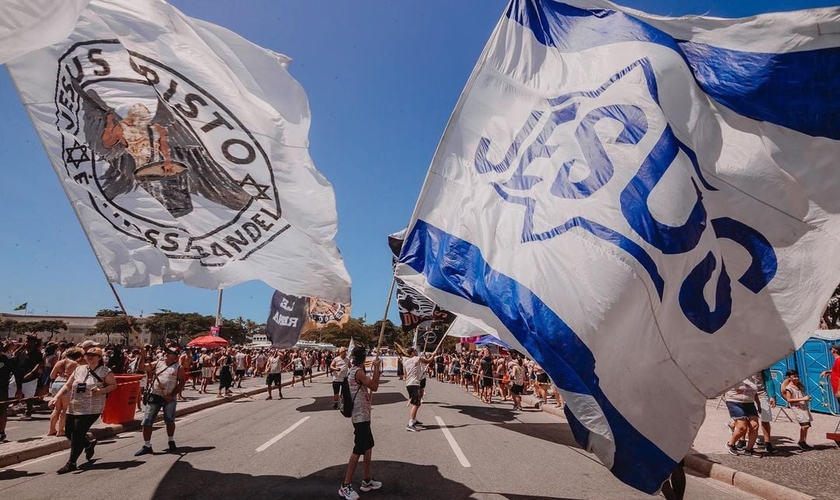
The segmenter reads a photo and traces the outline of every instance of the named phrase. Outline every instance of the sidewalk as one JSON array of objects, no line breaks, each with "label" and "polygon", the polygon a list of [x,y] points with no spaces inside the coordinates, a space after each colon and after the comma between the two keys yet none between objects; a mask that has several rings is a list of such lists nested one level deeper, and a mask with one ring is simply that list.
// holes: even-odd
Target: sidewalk
[{"label": "sidewalk", "polygon": [[[754,495],[771,500],[788,500],[814,498],[820,500],[836,499],[840,488],[840,448],[833,441],[826,438],[826,433],[834,432],[839,417],[813,412],[814,421],[808,435],[808,443],[814,447],[813,451],[802,452],[797,445],[799,430],[799,423],[789,421],[778,409],[774,411],[774,416],[779,413],[777,420],[771,424],[773,442],[779,453],[772,455],[766,455],[756,458],[728,455],[725,445],[731,434],[726,424],[729,420],[729,414],[724,404],[715,399],[707,402],[706,417],[695,439],[692,452],[686,459],[686,466],[702,474],[725,482]],[[543,411],[551,413],[565,420],[563,410],[550,403],[541,407]],[[523,406],[535,406],[539,399],[532,396],[523,396]],[[794,416],[790,410],[786,410],[788,415]]]},{"label": "sidewalk", "polygon": [[[22,410],[18,415],[9,417],[6,429],[8,441],[0,443],[0,468],[67,449],[71,446],[65,437],[46,436],[51,411],[47,409],[35,410],[32,420],[22,420]],[[176,416],[180,418],[186,415],[232,401],[253,396],[267,391],[264,377],[255,378],[251,377],[244,380],[241,389],[233,389],[234,395],[222,398],[217,397],[218,383],[208,387],[210,394],[199,394],[191,389],[192,385],[188,384],[189,389],[183,390],[187,401],[178,402]],[[103,439],[120,433],[139,429],[142,412],[136,412],[134,421],[124,424],[104,424],[100,419],[89,431],[98,439]],[[291,373],[284,373],[282,387],[291,386]],[[321,377],[326,372],[314,372],[314,377]],[[158,421],[163,420],[160,414]]]}]

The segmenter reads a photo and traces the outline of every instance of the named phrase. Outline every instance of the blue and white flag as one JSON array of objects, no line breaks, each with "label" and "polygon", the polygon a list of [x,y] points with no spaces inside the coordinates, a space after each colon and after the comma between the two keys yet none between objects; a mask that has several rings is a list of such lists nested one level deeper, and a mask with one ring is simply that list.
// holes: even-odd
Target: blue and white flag
[{"label": "blue and white flag", "polygon": [[739,20],[655,17],[600,1],[513,0],[494,32],[462,94],[430,168],[401,253],[397,275],[450,311],[476,319],[508,343],[521,345],[546,370],[568,401],[567,416],[577,440],[601,459],[619,479],[644,492],[655,493],[689,449],[703,419],[706,399],[793,351],[817,324],[821,309],[840,279],[840,232],[840,102],[835,86],[840,67],[840,8],[762,15]]}]

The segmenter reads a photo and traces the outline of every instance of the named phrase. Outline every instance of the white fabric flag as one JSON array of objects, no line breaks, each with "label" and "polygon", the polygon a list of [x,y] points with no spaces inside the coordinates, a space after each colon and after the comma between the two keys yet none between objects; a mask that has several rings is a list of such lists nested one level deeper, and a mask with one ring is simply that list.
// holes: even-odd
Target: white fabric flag
[{"label": "white fabric flag", "polygon": [[130,288],[180,280],[191,286],[221,289],[256,278],[291,295],[314,296],[333,302],[350,303],[350,279],[334,241],[337,225],[334,193],[328,181],[316,170],[307,151],[310,116],[306,93],[285,68],[290,59],[257,46],[220,27],[186,17],[161,0],[94,0],[81,16],[76,29],[67,40],[10,62],[10,72],[65,190],[109,279]]},{"label": "white fabric flag", "polygon": [[654,493],[689,450],[704,416],[705,400],[793,351],[816,326],[821,309],[840,280],[840,175],[840,108],[835,79],[840,70],[840,8],[755,16],[741,20],[652,17],[602,1],[513,0],[494,32],[459,101],[433,161],[404,243],[396,274],[447,310],[482,320],[506,342],[518,342],[548,372],[568,403],[566,412],[577,440],[601,459],[619,479],[643,491]]},{"label": "white fabric flag", "polygon": [[31,51],[46,47],[65,39],[73,31],[80,13],[84,10],[90,0],[0,0],[0,65]]}]

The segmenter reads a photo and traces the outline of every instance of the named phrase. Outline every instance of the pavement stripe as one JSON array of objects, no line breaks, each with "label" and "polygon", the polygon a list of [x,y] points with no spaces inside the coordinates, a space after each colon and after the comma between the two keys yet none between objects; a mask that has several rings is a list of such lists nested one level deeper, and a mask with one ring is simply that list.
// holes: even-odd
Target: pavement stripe
[{"label": "pavement stripe", "polygon": [[265,450],[272,445],[284,437],[311,417],[308,416],[303,418],[285,430],[281,433],[259,447],[255,449],[257,453],[261,452]]},{"label": "pavement stripe", "polygon": [[472,467],[470,463],[467,459],[451,433],[444,422],[440,417],[436,415],[435,417],[451,448],[456,456],[463,467],[467,468]]}]

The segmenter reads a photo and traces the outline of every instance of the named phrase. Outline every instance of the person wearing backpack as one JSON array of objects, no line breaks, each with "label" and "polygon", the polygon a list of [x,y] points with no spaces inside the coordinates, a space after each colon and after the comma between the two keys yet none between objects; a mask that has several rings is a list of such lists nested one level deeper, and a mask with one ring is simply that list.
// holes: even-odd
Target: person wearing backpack
[{"label": "person wearing backpack", "polygon": [[360,457],[364,456],[363,467],[364,478],[360,487],[361,491],[366,492],[381,488],[382,483],[373,479],[371,473],[371,459],[374,442],[371,430],[371,393],[376,392],[379,388],[381,369],[381,361],[377,355],[373,361],[373,372],[371,377],[367,376],[364,367],[366,355],[365,348],[360,346],[354,348],[351,353],[351,367],[348,372],[347,377],[350,393],[353,394],[351,420],[353,424],[355,437],[353,450],[350,457],[346,473],[339,491],[340,496],[349,500],[356,500],[360,497],[351,485],[356,466]]}]

